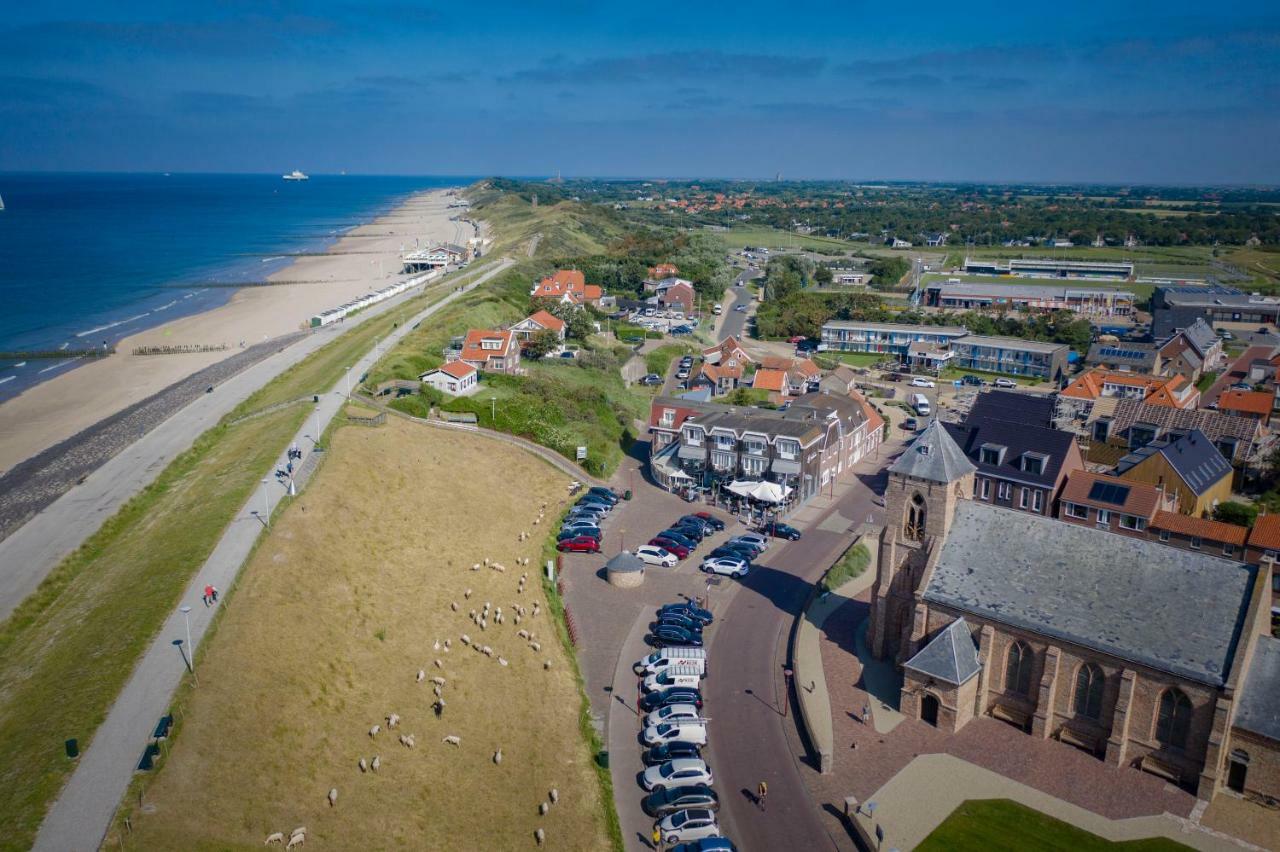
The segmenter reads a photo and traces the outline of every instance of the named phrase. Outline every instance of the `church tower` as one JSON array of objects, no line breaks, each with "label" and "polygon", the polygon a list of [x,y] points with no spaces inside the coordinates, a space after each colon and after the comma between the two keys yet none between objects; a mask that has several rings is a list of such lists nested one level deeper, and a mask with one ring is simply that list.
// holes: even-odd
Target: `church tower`
[{"label": "church tower", "polygon": [[880,541],[879,572],[873,591],[872,621],[869,636],[872,654],[881,660],[896,651],[895,645],[914,609],[914,595],[933,545],[945,538],[953,519],[957,501],[972,497],[976,468],[938,420],[934,419],[889,469],[885,496],[886,518]]}]

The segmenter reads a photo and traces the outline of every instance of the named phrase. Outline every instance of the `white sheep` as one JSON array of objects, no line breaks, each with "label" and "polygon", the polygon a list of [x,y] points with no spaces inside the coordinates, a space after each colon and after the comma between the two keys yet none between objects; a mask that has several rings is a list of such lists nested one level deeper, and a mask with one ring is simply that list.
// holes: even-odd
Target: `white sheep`
[{"label": "white sheep", "polygon": [[290,834],[291,837],[301,834],[305,834],[307,830],[305,826],[301,826],[294,829]]},{"label": "white sheep", "polygon": [[491,647],[486,645],[482,649],[482,653],[489,657],[493,657],[493,652]]},{"label": "white sheep", "polygon": [[296,846],[305,845],[305,834],[292,835],[286,845],[286,849],[290,849]]},{"label": "white sheep", "polygon": [[442,696],[442,687],[438,685],[433,686],[433,694],[438,698]]},{"label": "white sheep", "polygon": [[370,765],[372,771],[377,772],[380,770],[381,764],[380,756],[375,755]]},{"label": "white sheep", "polygon": [[536,642],[531,642],[530,647],[536,652],[540,652],[540,643]]},{"label": "white sheep", "polygon": [[451,611],[457,612],[460,608],[459,604],[455,601],[451,603]]},{"label": "white sheep", "polygon": [[552,804],[558,803],[559,797],[558,789],[552,788],[549,792],[549,797]]},{"label": "white sheep", "polygon": [[415,744],[415,739],[414,735],[410,734],[408,735],[401,735],[399,738],[400,743],[406,747],[412,749]]},{"label": "white sheep", "polygon": [[441,647],[440,640],[436,639],[433,644],[433,650],[439,651]]},{"label": "white sheep", "polygon": [[443,669],[443,664],[441,660],[436,658],[433,662],[435,666],[435,667]]},{"label": "white sheep", "polygon": [[548,812],[550,808],[549,804],[545,802],[541,802],[538,807],[540,817],[541,816],[545,816]]},{"label": "white sheep", "polygon": [[467,588],[464,593],[464,598],[469,599],[473,592],[471,588]]},{"label": "white sheep", "polygon": [[368,733],[371,738],[375,738],[381,730],[381,726],[378,724],[373,725]]},{"label": "white sheep", "polygon": [[492,567],[496,571],[501,573],[505,573],[505,567],[499,564],[495,563]]},{"label": "white sheep", "polygon": [[421,683],[426,677],[425,670],[421,669],[417,672],[416,678],[416,682]]},{"label": "white sheep", "polygon": [[444,643],[444,650],[447,652],[451,649],[451,639],[446,639]]},{"label": "white sheep", "polygon": [[464,644],[470,644],[471,640],[468,634],[462,634],[460,638]]},{"label": "white sheep", "polygon": [[527,640],[529,639],[529,631],[525,629],[522,629],[517,632],[517,637]]},{"label": "white sheep", "polygon": [[532,615],[536,617],[539,613],[540,609],[540,605],[536,600],[533,605]]},{"label": "white sheep", "polygon": [[456,746],[460,746],[461,740],[459,736],[455,735],[448,735],[443,738],[442,743],[448,744]]},{"label": "white sheep", "polygon": [[281,844],[285,841],[282,832],[275,832],[268,835],[263,845]]},{"label": "white sheep", "polygon": [[475,571],[479,570],[481,566],[480,565],[479,563],[474,563],[471,569],[471,570]]},{"label": "white sheep", "polygon": [[548,659],[544,661],[544,670],[550,670],[552,666],[552,661]]},{"label": "white sheep", "polygon": [[386,718],[388,728],[393,728],[397,726],[400,720],[399,714],[393,713],[389,713]]},{"label": "white sheep", "polygon": [[446,679],[440,676],[432,677],[432,682],[437,685],[443,687],[446,683]]},{"label": "white sheep", "polygon": [[522,617],[519,613],[517,613],[514,618],[514,623],[518,625],[521,621]]},{"label": "white sheep", "polygon": [[368,771],[368,765],[365,758],[361,757],[358,762],[358,766],[361,772],[364,773]]},{"label": "white sheep", "polygon": [[487,630],[487,621],[485,618],[481,617],[478,623],[482,631]]},{"label": "white sheep", "polygon": [[498,660],[499,664],[504,667],[508,666],[508,661],[499,655]]},{"label": "white sheep", "polygon": [[336,802],[338,798],[338,788],[332,788],[329,792],[327,797],[330,805],[332,807],[336,806]]},{"label": "white sheep", "polygon": [[496,764],[501,764],[503,757],[501,748],[499,748],[493,756],[493,762]]}]

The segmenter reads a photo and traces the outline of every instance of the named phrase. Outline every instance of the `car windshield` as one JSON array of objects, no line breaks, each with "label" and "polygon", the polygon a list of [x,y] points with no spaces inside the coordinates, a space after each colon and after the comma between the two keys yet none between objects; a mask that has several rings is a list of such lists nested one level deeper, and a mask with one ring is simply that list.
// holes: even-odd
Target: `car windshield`
[{"label": "car windshield", "polygon": [[663,765],[659,771],[660,775],[665,778],[670,778],[676,771],[676,767],[674,762],[670,762]]},{"label": "car windshield", "polygon": [[656,730],[659,735],[666,735],[670,733],[674,730],[674,726],[668,723],[664,723],[657,726]]}]

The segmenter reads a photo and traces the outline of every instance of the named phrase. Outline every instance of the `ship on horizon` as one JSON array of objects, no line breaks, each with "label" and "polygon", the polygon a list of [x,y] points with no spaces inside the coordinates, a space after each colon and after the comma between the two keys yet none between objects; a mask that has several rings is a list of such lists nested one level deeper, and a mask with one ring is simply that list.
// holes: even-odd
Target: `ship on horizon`
[{"label": "ship on horizon", "polygon": [[309,176],[299,170],[294,169],[291,173],[282,176],[283,179],[289,181],[304,181],[309,180]]}]

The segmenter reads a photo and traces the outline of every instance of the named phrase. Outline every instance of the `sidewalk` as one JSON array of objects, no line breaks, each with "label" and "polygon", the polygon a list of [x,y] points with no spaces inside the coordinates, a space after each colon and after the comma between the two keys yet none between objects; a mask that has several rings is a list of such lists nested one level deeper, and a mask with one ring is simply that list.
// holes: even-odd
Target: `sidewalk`
[{"label": "sidewalk", "polygon": [[[169,617],[96,732],[68,782],[42,824],[33,848],[53,852],[98,849],[159,717],[167,712],[173,694],[187,670],[185,651],[187,628],[183,614],[176,610]],[[270,476],[272,470],[286,466],[287,458],[282,455],[264,475],[264,484],[256,489],[230,524],[206,562],[189,583],[183,601],[190,606],[190,642],[198,646],[221,603],[209,608],[198,602],[207,583],[225,592],[232,585],[265,526],[259,514],[269,500],[273,511],[286,489]],[[509,261],[502,261],[463,288],[442,299],[405,322],[353,365],[352,374],[359,375],[371,368],[384,353],[423,320],[506,268]],[[322,432],[345,404],[346,376],[321,398],[315,415],[309,417],[293,440],[304,453],[303,465],[311,459],[317,427]]]}]

